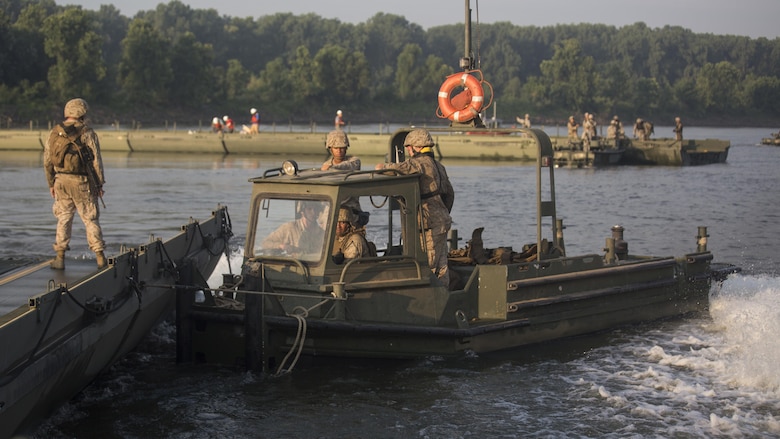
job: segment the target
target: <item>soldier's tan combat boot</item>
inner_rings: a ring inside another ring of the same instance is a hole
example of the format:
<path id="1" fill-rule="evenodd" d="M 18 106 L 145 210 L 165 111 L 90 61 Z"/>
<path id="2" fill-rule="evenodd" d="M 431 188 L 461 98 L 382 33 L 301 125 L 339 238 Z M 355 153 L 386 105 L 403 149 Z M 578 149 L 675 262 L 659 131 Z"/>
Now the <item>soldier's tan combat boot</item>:
<path id="1" fill-rule="evenodd" d="M 65 258 L 65 251 L 57 251 L 55 258 L 50 265 L 51 269 L 62 270 L 65 268 L 64 256 Z"/>
<path id="2" fill-rule="evenodd" d="M 107 260 L 105 256 L 103 251 L 100 251 L 96 252 L 97 265 L 98 269 L 106 268 L 107 264 Z"/>

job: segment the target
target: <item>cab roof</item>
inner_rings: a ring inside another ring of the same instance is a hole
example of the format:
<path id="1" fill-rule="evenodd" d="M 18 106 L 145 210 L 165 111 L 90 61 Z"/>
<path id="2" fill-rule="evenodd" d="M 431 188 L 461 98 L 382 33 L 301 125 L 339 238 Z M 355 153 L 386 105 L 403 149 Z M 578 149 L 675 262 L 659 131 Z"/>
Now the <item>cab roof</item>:
<path id="1" fill-rule="evenodd" d="M 420 174 L 401 174 L 395 170 L 391 169 L 375 170 L 353 171 L 337 171 L 331 170 L 323 171 L 319 169 L 304 169 L 299 171 L 294 175 L 288 175 L 281 171 L 281 168 L 267 170 L 262 176 L 251 178 L 248 181 L 252 183 L 272 183 L 316 185 L 339 186 L 345 186 L 359 184 L 370 184 L 374 185 L 378 182 L 388 184 L 392 182 L 398 182 L 408 180 L 417 180 Z"/>

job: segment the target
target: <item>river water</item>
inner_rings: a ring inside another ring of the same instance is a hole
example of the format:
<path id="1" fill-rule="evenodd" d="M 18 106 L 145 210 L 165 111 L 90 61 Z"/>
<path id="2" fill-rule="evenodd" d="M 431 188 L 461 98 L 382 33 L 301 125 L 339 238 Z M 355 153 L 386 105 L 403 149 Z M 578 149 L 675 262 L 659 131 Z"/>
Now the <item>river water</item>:
<path id="1" fill-rule="evenodd" d="M 686 137 L 731 139 L 732 145 L 727 164 L 698 167 L 625 167 L 606 169 L 557 169 L 555 175 L 559 217 L 564 219 L 567 253 L 601 253 L 612 225 L 623 225 L 631 254 L 679 255 L 696 249 L 697 225 L 709 226 L 709 246 L 718 261 L 736 263 L 745 270 L 712 291 L 710 316 L 652 323 L 487 357 L 469 356 L 451 361 L 433 357 L 411 362 L 326 360 L 298 365 L 292 375 L 274 379 L 227 367 L 175 364 L 175 328 L 167 322 L 157 327 L 144 343 L 41 425 L 33 436 L 41 438 L 386 438 L 667 437 L 690 438 L 733 437 L 780 437 L 780 259 L 775 251 L 780 245 L 780 148 L 756 145 L 771 129 L 686 128 Z M 247 180 L 280 163 L 280 157 L 247 156 L 107 154 L 104 158 L 108 183 L 101 220 L 111 256 L 122 244 L 132 247 L 145 243 L 150 236 L 171 237 L 189 217 L 204 218 L 220 203 L 229 206 L 235 233 L 233 271 L 239 270 L 251 187 Z M 481 225 L 486 247 L 522 245 L 535 240 L 534 167 L 518 164 L 445 162 L 455 191 L 454 226 L 464 238 Z M 51 258 L 54 223 L 39 152 L 3 152 L 0 166 L 1 200 L 4 212 L 0 219 L 0 258 L 26 261 Z M 70 257 L 94 257 L 87 248 L 82 224 L 76 220 Z M 302 166 L 319 166 L 317 160 L 298 160 Z M 223 259 L 216 273 L 227 272 L 228 262 Z M 363 158 L 365 169 L 380 158 Z"/>

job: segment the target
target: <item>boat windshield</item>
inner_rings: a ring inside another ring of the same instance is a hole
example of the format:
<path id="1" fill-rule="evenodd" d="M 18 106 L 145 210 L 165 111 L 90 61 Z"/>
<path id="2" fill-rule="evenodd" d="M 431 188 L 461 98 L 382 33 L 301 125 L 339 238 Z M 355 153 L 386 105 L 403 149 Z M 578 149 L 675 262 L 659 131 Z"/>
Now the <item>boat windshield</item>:
<path id="1" fill-rule="evenodd" d="M 323 200 L 275 198 L 261 198 L 257 204 L 258 212 L 253 253 L 256 257 L 261 255 L 290 257 L 309 262 L 319 262 L 323 257 L 325 244 L 325 232 L 328 228 L 330 206 L 329 202 Z"/>

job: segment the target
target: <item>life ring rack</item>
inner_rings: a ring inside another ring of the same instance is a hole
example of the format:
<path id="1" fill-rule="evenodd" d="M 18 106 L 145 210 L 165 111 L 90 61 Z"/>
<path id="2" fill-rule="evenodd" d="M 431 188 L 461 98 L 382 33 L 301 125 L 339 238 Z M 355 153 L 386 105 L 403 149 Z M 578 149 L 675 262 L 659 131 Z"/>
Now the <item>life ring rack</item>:
<path id="1" fill-rule="evenodd" d="M 438 107 L 436 113 L 437 117 L 461 123 L 469 121 L 477 117 L 480 111 L 489 107 L 492 103 L 493 92 L 492 85 L 488 82 L 484 80 L 481 70 L 473 70 L 468 72 L 458 72 L 447 77 L 444 81 L 438 93 Z M 485 95 L 484 86 L 488 87 L 490 94 L 490 101 L 485 105 L 484 99 Z M 460 93 L 451 97 L 451 93 L 458 87 L 465 89 Z M 465 93 L 465 98 L 470 98 L 468 102 L 457 102 L 464 99 L 459 97 Z M 476 73 L 480 76 L 478 78 L 472 73 Z"/>

